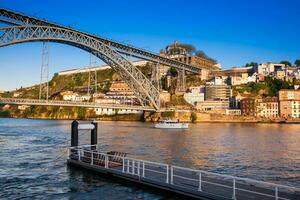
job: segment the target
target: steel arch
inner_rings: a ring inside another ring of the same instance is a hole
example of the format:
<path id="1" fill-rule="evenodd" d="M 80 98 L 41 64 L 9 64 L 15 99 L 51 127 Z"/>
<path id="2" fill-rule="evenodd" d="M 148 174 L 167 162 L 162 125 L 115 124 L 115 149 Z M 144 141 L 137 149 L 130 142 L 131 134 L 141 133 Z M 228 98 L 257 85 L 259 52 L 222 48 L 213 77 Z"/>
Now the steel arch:
<path id="1" fill-rule="evenodd" d="M 143 73 L 113 49 L 96 39 L 84 34 L 74 31 L 58 27 L 42 26 L 31 26 L 13 26 L 0 28 L 0 47 L 26 42 L 43 41 L 48 41 L 61 43 L 77 47 L 89 52 L 101 59 L 117 71 L 123 80 L 127 82 L 141 102 L 143 106 L 148 105 L 152 106 L 158 111 L 160 107 L 159 91 Z"/>

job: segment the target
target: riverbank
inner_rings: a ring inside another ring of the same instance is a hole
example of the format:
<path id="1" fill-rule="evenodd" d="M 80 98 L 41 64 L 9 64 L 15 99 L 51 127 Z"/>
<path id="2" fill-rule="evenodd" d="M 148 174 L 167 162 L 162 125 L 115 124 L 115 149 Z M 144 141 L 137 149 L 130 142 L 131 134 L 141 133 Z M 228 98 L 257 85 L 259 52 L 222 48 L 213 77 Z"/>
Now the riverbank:
<path id="1" fill-rule="evenodd" d="M 216 114 L 200 113 L 193 113 L 196 117 L 192 119 L 193 112 L 175 112 L 175 114 L 171 116 L 166 117 L 165 115 L 161 113 L 145 112 L 144 115 L 134 114 L 127 114 L 119 115 L 121 114 L 113 115 L 106 115 L 94 117 L 84 117 L 79 118 L 72 116 L 58 117 L 48 116 L 42 115 L 44 116 L 31 116 L 27 117 L 19 116 L 0 116 L 0 118 L 26 119 L 45 120 L 85 120 L 108 121 L 124 121 L 139 122 L 137 121 L 144 122 L 151 122 L 153 123 L 165 118 L 169 118 L 183 122 L 190 123 L 263 123 L 288 124 L 300 124 L 300 119 L 290 119 L 286 120 L 282 119 L 274 119 L 258 118 L 251 116 L 232 116 Z"/>
<path id="2" fill-rule="evenodd" d="M 282 118 L 276 118 L 272 119 L 264 118 L 260 118 L 253 116 L 243 116 L 231 115 L 227 115 L 212 113 L 197 112 L 189 111 L 178 111 L 174 112 L 170 111 L 172 112 L 163 112 L 157 113 L 145 112 L 144 116 L 144 120 L 148 122 L 155 122 L 165 118 L 169 118 L 178 120 L 182 122 L 193 123 L 208 123 L 206 122 L 213 123 L 287 123 L 298 124 L 300 123 L 300 119 L 292 119 L 292 118 L 287 120 Z"/>

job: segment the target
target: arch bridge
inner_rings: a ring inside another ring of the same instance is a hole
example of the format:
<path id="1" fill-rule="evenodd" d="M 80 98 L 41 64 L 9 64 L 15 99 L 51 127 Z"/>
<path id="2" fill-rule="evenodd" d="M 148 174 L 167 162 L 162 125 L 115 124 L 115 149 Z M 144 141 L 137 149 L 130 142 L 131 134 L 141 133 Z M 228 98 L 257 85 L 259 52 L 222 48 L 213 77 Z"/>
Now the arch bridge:
<path id="1" fill-rule="evenodd" d="M 150 106 L 156 110 L 160 109 L 160 96 L 159 90 L 141 71 L 122 56 L 122 54 L 128 55 L 165 65 L 174 67 L 181 70 L 192 73 L 200 73 L 201 68 L 190 65 L 171 59 L 160 56 L 145 50 L 127 45 L 108 39 L 73 29 L 74 28 L 67 27 L 39 19 L 15 12 L 4 9 L 0 9 L 0 21 L 10 25 L 8 27 L 0 28 L 0 47 L 17 44 L 19 43 L 45 41 L 55 42 L 73 46 L 84 50 L 94 55 L 106 63 L 119 73 L 122 79 L 126 82 L 136 95 L 143 107 Z M 207 68 L 207 66 L 202 66 L 203 70 Z"/>

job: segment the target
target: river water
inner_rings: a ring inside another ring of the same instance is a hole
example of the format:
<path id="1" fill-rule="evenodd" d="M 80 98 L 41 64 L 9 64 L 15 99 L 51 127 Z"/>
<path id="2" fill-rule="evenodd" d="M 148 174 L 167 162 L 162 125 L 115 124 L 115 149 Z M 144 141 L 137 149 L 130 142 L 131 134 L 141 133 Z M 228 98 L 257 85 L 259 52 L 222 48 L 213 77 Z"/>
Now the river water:
<path id="1" fill-rule="evenodd" d="M 131 156 L 181 166 L 201 169 L 209 171 L 266 181 L 299 187 L 300 183 L 300 125 L 294 124 L 266 124 L 212 123 L 190 124 L 189 130 L 164 130 L 152 128 L 154 124 L 135 122 L 99 122 L 98 127 L 98 141 L 101 145 L 101 149 L 107 151 L 111 150 L 127 152 Z M 0 199 L 105 199 L 109 200 L 130 199 L 179 199 L 181 198 L 159 193 L 155 191 L 106 179 L 99 176 L 66 166 L 67 153 L 65 149 L 70 143 L 70 121 L 59 121 L 16 119 L 0 119 Z M 80 144 L 88 144 L 90 136 L 88 132 L 80 132 Z"/>

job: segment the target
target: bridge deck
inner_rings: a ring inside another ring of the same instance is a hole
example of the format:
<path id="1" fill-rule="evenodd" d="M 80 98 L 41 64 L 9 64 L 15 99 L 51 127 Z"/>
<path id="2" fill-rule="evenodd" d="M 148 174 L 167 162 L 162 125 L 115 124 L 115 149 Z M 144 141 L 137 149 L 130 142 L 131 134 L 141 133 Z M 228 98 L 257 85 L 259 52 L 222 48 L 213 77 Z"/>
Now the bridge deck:
<path id="1" fill-rule="evenodd" d="M 0 98 L 0 104 L 21 105 L 32 105 L 49 106 L 53 106 L 72 107 L 76 107 L 97 108 L 104 108 L 121 109 L 136 110 L 151 111 L 155 111 L 155 109 L 151 107 L 145 106 L 126 105 L 122 104 L 102 104 L 91 102 L 85 102 L 67 101 L 47 100 L 30 99 L 14 98 Z"/>
<path id="2" fill-rule="evenodd" d="M 68 160 L 68 164 L 98 172 L 102 174 L 111 175 L 118 178 L 144 185 L 150 186 L 158 189 L 176 193 L 195 198 L 202 199 L 212 199 L 216 200 L 227 199 L 238 199 L 249 200 L 258 199 L 262 200 L 281 199 L 300 199 L 299 189 L 280 185 L 247 179 L 213 173 L 197 170 L 185 168 L 159 163 L 135 159 L 127 157 L 121 157 L 100 153 L 94 150 L 90 150 L 83 148 L 74 148 L 70 150 L 70 155 Z M 121 162 L 114 162 L 115 157 L 121 160 Z M 103 160 L 99 161 L 100 156 Z"/>

